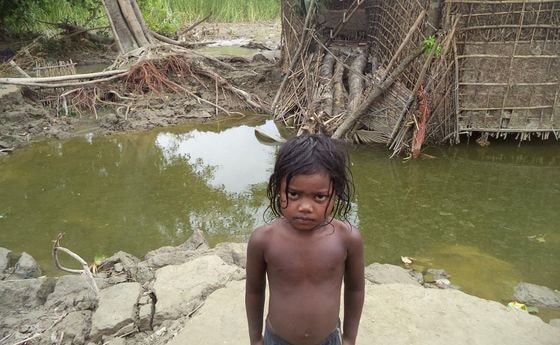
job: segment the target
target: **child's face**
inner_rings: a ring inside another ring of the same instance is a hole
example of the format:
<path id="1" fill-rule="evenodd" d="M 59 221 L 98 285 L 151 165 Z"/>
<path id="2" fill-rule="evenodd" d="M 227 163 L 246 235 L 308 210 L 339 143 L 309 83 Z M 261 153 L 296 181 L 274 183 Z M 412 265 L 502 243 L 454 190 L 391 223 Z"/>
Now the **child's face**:
<path id="1" fill-rule="evenodd" d="M 286 179 L 284 178 L 281 183 L 279 196 L 280 200 L 281 212 L 295 230 L 312 230 L 324 223 L 327 217 L 331 215 L 335 202 L 335 198 L 332 184 L 329 175 L 324 172 L 319 172 L 307 175 L 297 175 L 292 178 L 286 190 Z"/>

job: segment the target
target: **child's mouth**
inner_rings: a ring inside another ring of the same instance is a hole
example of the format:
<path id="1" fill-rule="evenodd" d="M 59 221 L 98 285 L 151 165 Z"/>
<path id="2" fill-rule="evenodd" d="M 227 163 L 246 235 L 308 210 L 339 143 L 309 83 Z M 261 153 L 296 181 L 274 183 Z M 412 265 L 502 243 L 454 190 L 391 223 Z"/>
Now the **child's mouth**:
<path id="1" fill-rule="evenodd" d="M 311 218 L 303 217 L 295 217 L 294 220 L 298 222 L 305 223 L 311 223 L 315 221 Z"/>

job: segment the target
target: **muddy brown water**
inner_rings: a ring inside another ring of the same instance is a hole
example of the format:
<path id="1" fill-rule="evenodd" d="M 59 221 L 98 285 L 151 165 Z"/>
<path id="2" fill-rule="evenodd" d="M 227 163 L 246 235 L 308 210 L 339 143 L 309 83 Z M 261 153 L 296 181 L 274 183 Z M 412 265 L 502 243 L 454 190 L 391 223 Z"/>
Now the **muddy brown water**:
<path id="1" fill-rule="evenodd" d="M 225 241 L 246 241 L 253 228 L 262 223 L 267 203 L 265 194 L 266 182 L 273 164 L 276 146 L 263 144 L 254 137 L 255 127 L 278 135 L 276 125 L 259 117 L 245 117 L 214 122 L 102 137 L 95 136 L 86 128 L 74 139 L 38 141 L 7 156 L 0 157 L 0 246 L 19 252 L 28 252 L 36 258 L 47 275 L 57 275 L 50 256 L 51 242 L 60 231 L 66 233 L 63 244 L 89 261 L 122 250 L 141 257 L 148 251 L 163 246 L 181 244 L 197 228 L 204 232 L 212 245 Z M 400 256 L 413 257 L 415 269 L 442 268 L 451 274 L 452 283 L 475 295 L 504 302 L 511 300 L 513 286 L 523 281 L 560 289 L 560 152 L 558 143 L 533 144 L 494 143 L 485 149 L 474 145 L 434 148 L 428 151 L 435 159 L 425 158 L 406 162 L 400 159 L 389 160 L 385 147 L 351 147 L 352 167 L 357 192 L 350 221 L 358 225 L 363 235 L 367 263 L 377 262 L 400 264 Z"/>

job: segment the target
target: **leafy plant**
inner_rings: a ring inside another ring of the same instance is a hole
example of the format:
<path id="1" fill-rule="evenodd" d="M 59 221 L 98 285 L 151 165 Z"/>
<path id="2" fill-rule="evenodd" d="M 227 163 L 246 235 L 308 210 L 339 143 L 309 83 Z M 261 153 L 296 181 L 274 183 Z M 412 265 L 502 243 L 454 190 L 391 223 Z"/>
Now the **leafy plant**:
<path id="1" fill-rule="evenodd" d="M 435 49 L 435 50 L 434 54 L 436 58 L 441 58 L 442 46 L 441 44 L 437 44 L 435 35 L 432 35 L 428 37 L 423 41 L 423 52 L 426 54 L 431 54 L 433 49 Z"/>

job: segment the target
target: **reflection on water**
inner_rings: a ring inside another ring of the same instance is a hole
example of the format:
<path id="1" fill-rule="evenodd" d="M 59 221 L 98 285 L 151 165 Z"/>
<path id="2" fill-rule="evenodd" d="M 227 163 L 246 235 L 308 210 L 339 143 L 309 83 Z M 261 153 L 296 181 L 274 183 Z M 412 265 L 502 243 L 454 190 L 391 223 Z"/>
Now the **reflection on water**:
<path id="1" fill-rule="evenodd" d="M 167 165 L 174 165 L 179 160 L 183 160 L 193 168 L 195 172 L 201 175 L 211 188 L 222 188 L 229 193 L 241 193 L 247 191 L 251 185 L 267 182 L 274 159 L 274 148 L 262 145 L 256 140 L 254 133 L 255 127 L 240 126 L 217 133 L 194 130 L 185 134 L 161 133 L 156 138 L 156 146 L 162 150 L 163 156 Z M 268 121 L 265 125 L 259 127 L 270 133 L 279 136 L 278 130 L 272 121 Z"/>
<path id="2" fill-rule="evenodd" d="M 88 260 L 97 255 L 110 255 L 121 249 L 141 258 L 147 251 L 166 245 L 177 245 L 185 241 L 195 227 L 203 230 L 212 244 L 224 241 L 245 241 L 255 226 L 263 223 L 263 214 L 266 208 L 266 183 L 273 164 L 275 147 L 260 144 L 252 133 L 258 125 L 271 134 L 278 135 L 275 125 L 260 118 L 245 119 L 105 137 L 85 136 L 66 141 L 43 141 L 22 149 L 7 157 L 0 157 L 0 245 L 17 252 L 26 251 L 38 259 L 47 274 L 56 274 L 50 258 L 51 241 L 60 232 L 66 232 L 63 244 Z M 452 276 L 451 281 L 473 294 L 503 301 L 510 299 L 512 287 L 521 280 L 560 290 L 560 212 L 560 144 L 545 145 L 526 144 L 522 146 L 494 144 L 483 149 L 473 145 L 434 149 L 430 153 L 437 159 L 422 159 L 404 163 L 400 160 L 389 160 L 384 147 L 351 148 L 352 167 L 357 192 L 351 221 L 358 222 L 363 236 L 367 263 L 374 261 L 399 264 L 401 256 L 414 257 L 423 268 L 445 268 Z"/>

